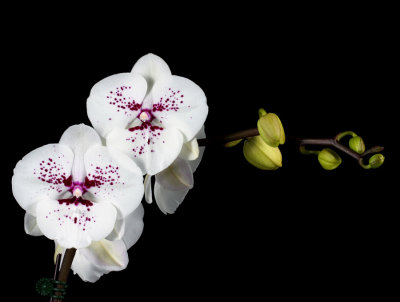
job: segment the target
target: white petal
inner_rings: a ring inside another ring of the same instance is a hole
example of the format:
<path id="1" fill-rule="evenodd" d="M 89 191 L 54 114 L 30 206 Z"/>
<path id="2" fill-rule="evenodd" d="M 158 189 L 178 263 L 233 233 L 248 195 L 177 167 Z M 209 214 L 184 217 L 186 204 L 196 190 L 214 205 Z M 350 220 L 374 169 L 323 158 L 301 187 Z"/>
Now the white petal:
<path id="1" fill-rule="evenodd" d="M 205 148 L 204 146 L 200 147 L 199 148 L 199 155 L 195 160 L 189 161 L 189 163 L 192 169 L 193 174 L 194 173 L 199 165 L 202 159 L 204 154 Z M 206 136 L 204 126 L 203 126 L 196 136 L 196 139 L 201 139 L 206 138 Z"/>
<path id="2" fill-rule="evenodd" d="M 101 276 L 110 272 L 106 270 L 101 268 L 97 267 L 84 257 L 81 254 L 82 249 L 79 250 L 77 250 L 74 258 L 73 261 L 71 268 L 73 270 L 74 274 L 78 274 L 83 281 L 91 282 L 95 282 L 99 280 Z"/>
<path id="3" fill-rule="evenodd" d="M 176 159 L 179 154 L 183 144 L 183 137 L 180 131 L 174 128 L 165 128 L 154 126 L 148 126 L 144 123 L 145 126 L 141 127 L 140 126 L 132 128 L 128 130 L 122 129 L 114 129 L 107 137 L 107 145 L 118 149 L 126 154 L 135 161 L 137 165 L 141 168 L 143 174 L 148 174 L 153 175 L 163 170 L 171 164 Z"/>
<path id="4" fill-rule="evenodd" d="M 197 169 L 203 157 L 205 149 L 205 147 L 200 147 L 199 150 L 199 154 L 198 158 L 197 158 L 194 160 L 193 161 L 189 161 L 189 163 L 192 169 L 193 174 Z"/>
<path id="5" fill-rule="evenodd" d="M 196 135 L 195 138 L 198 139 L 202 139 L 206 138 L 205 128 L 204 124 Z"/>
<path id="6" fill-rule="evenodd" d="M 152 176 L 147 174 L 145 177 L 144 184 L 145 195 L 145 199 L 147 203 L 151 204 L 153 200 L 152 199 L 152 189 L 151 178 Z"/>
<path id="7" fill-rule="evenodd" d="M 109 271 L 119 271 L 127 267 L 128 259 L 127 248 L 122 240 L 111 241 L 107 240 L 99 240 L 101 241 L 94 242 L 87 248 L 81 249 L 81 255 L 87 259 L 91 263 L 98 267 L 102 268 Z"/>
<path id="8" fill-rule="evenodd" d="M 166 188 L 172 190 L 178 191 L 182 191 L 187 189 L 191 189 L 193 186 L 193 174 L 189 162 L 184 160 L 178 157 L 168 168 L 159 173 L 155 177 L 157 183 Z"/>
<path id="9" fill-rule="evenodd" d="M 38 226 L 37 223 L 36 217 L 33 216 L 25 212 L 24 223 L 25 232 L 30 235 L 35 236 L 39 236 L 43 235 Z"/>
<path id="10" fill-rule="evenodd" d="M 152 112 L 161 124 L 167 128 L 172 126 L 182 131 L 185 137 L 185 142 L 192 140 L 199 131 L 204 123 L 208 113 L 208 108 L 205 95 L 201 88 L 193 82 L 185 78 L 176 76 L 172 76 L 165 79 L 155 82 L 152 92 L 153 105 Z"/>
<path id="11" fill-rule="evenodd" d="M 69 127 L 63 134 L 60 140 L 60 144 L 67 145 L 74 153 L 74 161 L 72 169 L 72 176 L 74 181 L 78 181 L 83 182 L 85 178 L 86 174 L 84 164 L 84 155 L 91 147 L 96 146 L 100 146 L 102 143 L 100 138 L 96 131 L 91 127 L 82 124 Z"/>
<path id="12" fill-rule="evenodd" d="M 147 90 L 146 80 L 142 76 L 129 73 L 122 73 L 107 77 L 94 85 L 87 101 L 87 110 L 89 119 L 94 127 L 103 138 L 114 128 L 124 128 L 136 118 L 141 107 L 142 102 Z"/>
<path id="13" fill-rule="evenodd" d="M 181 203 L 182 203 L 186 195 L 189 191 L 189 189 L 187 189 L 180 191 L 171 190 L 166 188 L 162 186 L 157 182 L 156 181 L 154 188 L 155 199 L 157 204 L 161 211 L 165 214 L 173 214 Z"/>
<path id="14" fill-rule="evenodd" d="M 141 235 L 143 230 L 144 225 L 143 223 L 144 209 L 142 205 L 140 204 L 135 211 L 128 216 L 126 217 L 125 222 L 126 224 L 124 236 L 122 238 L 125 244 L 127 249 L 131 248 L 137 241 Z"/>
<path id="15" fill-rule="evenodd" d="M 112 231 L 105 239 L 112 241 L 121 239 L 125 231 L 125 218 L 121 218 L 116 220 L 114 227 Z M 117 214 L 117 218 L 119 216 L 123 216 Z"/>
<path id="16" fill-rule="evenodd" d="M 180 151 L 179 157 L 185 160 L 189 160 L 191 161 L 196 159 L 199 155 L 199 148 L 196 137 L 190 141 L 185 143 L 182 148 L 181 153 Z"/>
<path id="17" fill-rule="evenodd" d="M 113 204 L 120 210 L 123 217 L 131 213 L 140 203 L 143 197 L 144 191 L 142 172 L 132 160 L 124 154 L 110 147 L 99 146 L 91 148 L 85 155 L 85 164 L 88 181 L 90 182 L 88 190 L 94 197 L 96 201 L 109 202 Z"/>
<path id="18" fill-rule="evenodd" d="M 37 208 L 37 222 L 40 229 L 44 235 L 50 239 L 56 240 L 60 245 L 66 248 L 81 248 L 89 246 L 92 241 L 98 241 L 105 238 L 113 229 L 116 219 L 116 209 L 112 204 L 104 203 L 94 203 L 86 205 L 80 202 L 70 204 L 56 200 L 47 199 L 38 203 Z"/>
<path id="19" fill-rule="evenodd" d="M 87 248 L 79 249 L 76 253 L 71 267 L 75 274 L 78 274 L 83 281 L 95 282 L 103 275 L 113 271 L 119 271 L 125 269 L 129 261 L 126 247 L 122 240 L 111 241 L 105 240 L 94 242 Z"/>
<path id="20" fill-rule="evenodd" d="M 91 127 L 84 124 L 80 124 L 78 125 L 74 125 L 69 127 L 63 134 L 60 140 L 60 144 L 66 145 L 73 151 L 75 155 L 78 154 L 85 154 L 91 147 L 101 145 L 101 141 L 100 137 L 95 130 Z"/>
<path id="21" fill-rule="evenodd" d="M 57 199 L 60 195 L 69 189 L 62 183 L 70 176 L 74 157 L 73 153 L 70 148 L 64 145 L 56 144 L 49 144 L 34 150 L 28 154 L 21 160 L 17 164 L 14 170 L 14 175 L 12 179 L 12 189 L 15 198 L 21 207 L 36 217 L 35 208 L 35 204 L 42 199 L 49 198 Z"/>
<path id="22" fill-rule="evenodd" d="M 135 64 L 131 72 L 139 74 L 145 78 L 147 82 L 148 87 L 148 91 L 150 91 L 154 83 L 159 80 L 172 75 L 169 67 L 165 61 L 160 57 L 150 53 L 140 58 Z"/>

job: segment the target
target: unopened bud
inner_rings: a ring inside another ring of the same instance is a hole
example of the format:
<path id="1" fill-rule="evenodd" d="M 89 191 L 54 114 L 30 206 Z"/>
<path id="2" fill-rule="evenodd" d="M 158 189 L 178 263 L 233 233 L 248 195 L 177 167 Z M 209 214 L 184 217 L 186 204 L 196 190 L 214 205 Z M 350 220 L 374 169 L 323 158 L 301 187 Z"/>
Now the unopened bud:
<path id="1" fill-rule="evenodd" d="M 327 170 L 331 170 L 335 169 L 341 164 L 342 160 L 338 154 L 334 151 L 328 148 L 326 148 L 319 152 L 318 156 L 318 160 L 322 167 Z"/>
<path id="2" fill-rule="evenodd" d="M 258 110 L 259 118 L 260 118 L 265 115 L 268 113 L 264 110 L 266 109 L 261 108 Z"/>
<path id="3" fill-rule="evenodd" d="M 363 154 L 361 153 L 365 152 L 365 145 L 363 139 L 359 136 L 354 136 L 356 137 L 352 137 L 349 141 L 349 145 L 350 149 L 351 149 L 359 154 Z"/>
<path id="4" fill-rule="evenodd" d="M 282 123 L 277 115 L 273 113 L 266 113 L 264 109 L 261 108 L 259 111 L 259 119 L 257 125 L 259 133 L 261 137 L 266 143 L 272 147 L 276 147 L 280 144 L 284 144 L 285 140 L 285 135 Z"/>
<path id="5" fill-rule="evenodd" d="M 381 154 L 380 153 L 373 155 L 369 160 L 369 164 L 371 168 L 377 168 L 381 166 L 384 162 L 385 157 Z"/>
<path id="6" fill-rule="evenodd" d="M 243 152 L 246 159 L 249 163 L 258 168 L 264 170 L 275 170 L 282 166 L 282 156 L 280 150 L 276 147 L 272 147 L 265 143 L 263 139 L 259 135 L 254 137 L 250 138 L 244 142 Z"/>
<path id="7" fill-rule="evenodd" d="M 224 147 L 229 147 L 227 148 L 232 147 L 233 147 L 240 143 L 242 140 L 243 139 L 238 139 L 240 140 L 236 140 L 228 142 L 224 144 Z"/>

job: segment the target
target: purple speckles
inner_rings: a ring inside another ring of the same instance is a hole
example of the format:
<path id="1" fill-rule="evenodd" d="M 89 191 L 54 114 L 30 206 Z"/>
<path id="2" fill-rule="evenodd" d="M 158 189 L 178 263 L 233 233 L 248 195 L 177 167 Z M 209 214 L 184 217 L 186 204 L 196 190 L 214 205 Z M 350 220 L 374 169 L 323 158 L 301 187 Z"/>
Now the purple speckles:
<path id="1" fill-rule="evenodd" d="M 121 176 L 121 170 L 119 166 L 111 160 L 101 160 L 98 162 L 89 169 L 87 176 L 87 182 L 90 182 L 91 186 L 92 186 L 90 192 L 95 196 L 99 198 L 112 198 L 117 193 L 113 190 L 116 190 L 116 186 L 121 186 L 126 184 Z"/>
<path id="2" fill-rule="evenodd" d="M 170 87 L 163 96 L 149 108 L 142 108 L 137 116 L 141 123 L 140 125 L 127 129 L 133 134 L 125 139 L 126 141 L 134 144 L 131 150 L 133 151 L 135 157 L 145 154 L 147 152 L 156 152 L 153 147 L 158 141 L 164 128 L 157 125 L 159 125 L 163 124 L 163 121 L 168 115 L 158 113 L 166 113 L 171 111 L 178 112 L 184 104 L 184 94 L 179 90 L 174 90 Z M 156 126 L 153 121 L 156 119 L 158 121 Z M 161 143 L 165 143 L 164 139 Z"/>
<path id="3" fill-rule="evenodd" d="M 90 177 L 94 179 L 91 181 L 93 186 L 99 188 L 99 187 L 104 185 L 109 186 L 113 186 L 121 183 L 120 180 L 119 167 L 110 164 L 103 167 L 97 166 L 96 167 L 93 173 L 88 174 L 89 178 Z M 106 188 L 101 188 L 104 190 L 108 189 L 105 187 Z"/>
<path id="4" fill-rule="evenodd" d="M 62 185 L 67 178 L 63 168 L 62 164 L 58 163 L 56 159 L 50 158 L 46 160 L 42 160 L 39 164 L 38 168 L 33 170 L 33 174 L 40 180 L 49 184 L 49 190 L 55 190 L 59 193 L 63 192 L 62 191 Z M 61 159 L 62 155 L 58 155 L 58 159 Z"/>
<path id="5" fill-rule="evenodd" d="M 93 204 L 90 200 L 86 200 L 81 197 L 71 197 L 73 198 L 63 199 L 59 199 L 58 201 L 60 205 L 64 204 L 67 206 L 71 205 L 72 204 L 76 206 L 81 205 L 85 205 L 83 206 L 89 207 L 93 206 Z"/>
<path id="6" fill-rule="evenodd" d="M 164 128 L 156 125 L 152 125 L 152 124 L 148 122 L 144 122 L 139 126 L 129 128 L 129 131 L 133 133 L 130 137 L 126 138 L 126 141 L 134 143 L 139 136 L 142 143 L 143 144 L 133 147 L 132 150 L 134 153 L 134 157 L 141 155 L 147 152 L 154 152 L 152 147 L 157 141 L 159 139 Z"/>
<path id="7" fill-rule="evenodd" d="M 156 143 L 166 144 L 164 140 L 161 140 L 164 129 L 164 124 L 167 124 L 168 112 L 177 112 L 181 110 L 190 108 L 190 105 L 185 104 L 185 93 L 178 89 L 168 88 L 162 96 L 151 104 L 152 100 L 151 98 L 146 98 L 143 103 L 143 109 L 141 104 L 137 104 L 132 100 L 127 100 L 124 95 L 125 91 L 131 89 L 131 87 L 122 86 L 111 91 L 107 97 L 110 104 L 116 106 L 118 111 L 124 110 L 125 114 L 131 115 L 133 111 L 137 111 L 136 116 L 131 127 L 127 129 L 132 133 L 130 135 L 125 137 L 126 142 L 131 143 L 130 149 L 133 153 L 134 157 L 140 156 L 147 153 L 152 153 L 156 152 Z"/>
<path id="8" fill-rule="evenodd" d="M 69 176 L 69 177 L 63 180 L 64 186 L 69 187 L 73 186 L 72 185 L 72 175 Z"/>
<path id="9" fill-rule="evenodd" d="M 148 122 L 145 122 L 138 126 L 130 128 L 129 127 L 129 131 L 133 132 L 142 130 L 146 129 L 150 131 L 150 132 L 154 132 L 161 131 L 163 130 L 163 128 L 152 124 Z M 160 135 L 159 132 L 156 134 L 159 135 Z"/>
<path id="10" fill-rule="evenodd" d="M 95 205 L 90 201 L 84 199 L 80 197 L 73 197 L 71 198 L 58 200 L 59 206 L 55 208 L 44 217 L 48 219 L 58 222 L 57 223 L 61 228 L 64 224 L 77 226 L 80 230 L 84 231 L 91 225 L 96 222 L 95 216 L 90 214 L 90 208 Z"/>
<path id="11" fill-rule="evenodd" d="M 169 88 L 167 93 L 162 97 L 160 99 L 158 103 L 153 104 L 153 109 L 152 107 L 153 112 L 175 111 L 175 112 L 179 111 L 180 107 L 184 102 L 183 100 L 184 96 L 183 94 L 180 94 L 180 90 L 175 91 L 170 88 Z"/>
<path id="12" fill-rule="evenodd" d="M 106 97 L 109 104 L 116 107 L 117 112 L 122 112 L 126 115 L 130 115 L 132 110 L 133 111 L 137 111 L 141 109 L 141 104 L 136 103 L 134 99 L 130 96 L 128 96 L 128 91 L 132 89 L 132 87 L 130 86 L 122 86 L 118 87 L 114 90 L 110 91 L 108 96 Z M 111 120 L 111 118 L 108 119 Z"/>

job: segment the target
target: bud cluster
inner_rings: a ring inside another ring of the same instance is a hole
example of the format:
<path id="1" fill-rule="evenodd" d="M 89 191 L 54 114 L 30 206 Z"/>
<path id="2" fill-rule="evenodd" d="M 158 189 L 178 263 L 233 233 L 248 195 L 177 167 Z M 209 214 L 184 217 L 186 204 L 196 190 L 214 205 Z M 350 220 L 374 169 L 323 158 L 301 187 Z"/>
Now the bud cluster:
<path id="1" fill-rule="evenodd" d="M 358 158 L 361 166 L 365 169 L 378 168 L 383 164 L 384 160 L 384 156 L 380 153 L 376 154 L 370 157 L 368 166 L 363 163 L 363 157 L 371 153 L 382 150 L 384 148 L 379 147 L 381 149 L 376 150 L 377 147 L 372 148 L 375 151 L 366 151 L 365 144 L 362 138 L 355 133 L 351 131 L 347 131 L 338 134 L 335 138 L 335 144 L 331 145 L 337 145 L 342 138 L 350 135 L 351 137 L 348 142 L 349 152 L 357 153 L 352 157 Z M 316 154 L 319 162 L 322 167 L 327 170 L 333 170 L 337 168 L 342 163 L 342 159 L 336 152 L 329 148 L 325 148 L 320 151 L 311 151 L 305 149 L 304 145 L 301 145 L 300 150 L 303 154 Z"/>
<path id="2" fill-rule="evenodd" d="M 244 156 L 249 163 L 258 168 L 264 170 L 275 170 L 282 167 L 282 155 L 278 147 L 280 145 L 285 143 L 285 133 L 281 122 L 278 116 L 273 113 L 267 113 L 262 107 L 259 111 L 259 119 L 257 125 L 259 135 L 253 137 L 247 138 L 245 142 L 244 141 L 243 152 Z"/>

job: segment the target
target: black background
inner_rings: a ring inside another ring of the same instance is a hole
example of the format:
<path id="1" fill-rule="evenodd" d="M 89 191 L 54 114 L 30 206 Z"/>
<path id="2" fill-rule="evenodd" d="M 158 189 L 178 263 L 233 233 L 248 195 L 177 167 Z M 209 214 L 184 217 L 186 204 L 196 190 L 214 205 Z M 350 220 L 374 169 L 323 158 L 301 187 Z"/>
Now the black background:
<path id="1" fill-rule="evenodd" d="M 130 263 L 126 270 L 105 275 L 95 284 L 86 283 L 71 273 L 67 301 L 89 301 L 111 297 L 116 300 L 140 301 L 161 298 L 188 301 L 214 298 L 225 300 L 235 298 L 284 300 L 290 297 L 322 300 L 367 297 L 375 297 L 383 301 L 396 284 L 390 273 L 397 272 L 395 254 L 397 207 L 398 198 L 390 181 L 396 178 L 390 174 L 396 161 L 394 150 L 396 115 L 393 107 L 399 96 L 395 88 L 398 67 L 390 8 L 364 7 L 286 7 L 278 9 L 230 7 L 219 10 L 189 10 L 185 13 L 174 11 L 160 17 L 138 10 L 122 18 L 111 8 L 108 15 L 78 14 L 76 10 L 62 18 L 55 14 L 31 14 L 29 19 L 18 14 L 4 29 L 3 48 L 2 126 L 4 161 L 2 167 L 2 232 L 2 260 L 6 265 L 1 274 L 6 277 L 5 287 L 17 300 L 46 301 L 35 293 L 35 281 L 42 277 L 52 277 L 54 244 L 45 237 L 32 237 L 25 234 L 23 227 L 24 212 L 13 198 L 10 185 L 13 167 L 25 154 L 42 145 L 57 142 L 66 128 L 77 123 L 90 124 L 86 114 L 86 100 L 93 85 L 110 74 L 130 71 L 137 59 L 150 52 L 160 55 L 169 65 L 173 73 L 190 79 L 202 87 L 208 97 L 209 113 L 205 126 L 210 137 L 256 126 L 258 107 L 279 114 L 288 136 L 309 137 L 332 137 L 343 130 L 353 130 L 364 138 L 367 146 L 384 145 L 386 162 L 379 170 L 362 170 L 350 156 L 342 155 L 343 164 L 335 171 L 324 171 L 314 157 L 300 155 L 295 144 L 289 140 L 282 148 L 283 167 L 277 171 L 259 171 L 243 159 L 241 148 L 208 147 L 195 176 L 195 186 L 175 214 L 167 216 L 161 213 L 155 204 L 145 205 L 144 232 L 138 243 L 129 251 Z M 10 290 L 11 283 L 17 284 L 21 290 Z"/>

